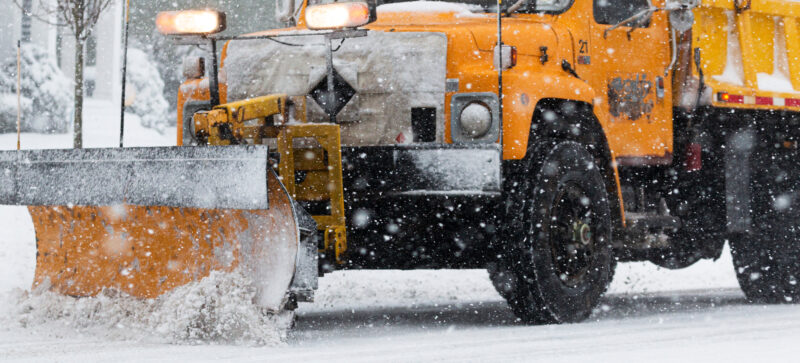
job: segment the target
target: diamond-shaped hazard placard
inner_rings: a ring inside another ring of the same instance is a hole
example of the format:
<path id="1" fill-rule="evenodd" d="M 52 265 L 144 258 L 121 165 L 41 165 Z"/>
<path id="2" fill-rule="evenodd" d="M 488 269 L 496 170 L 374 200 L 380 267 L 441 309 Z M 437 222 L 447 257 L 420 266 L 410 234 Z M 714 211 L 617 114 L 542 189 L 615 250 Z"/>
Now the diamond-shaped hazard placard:
<path id="1" fill-rule="evenodd" d="M 353 97 L 357 91 L 345 81 L 335 68 L 333 70 L 333 92 L 329 92 L 328 87 L 328 79 L 329 75 L 327 75 L 311 90 L 310 95 L 321 107 L 328 115 L 337 115 Z"/>

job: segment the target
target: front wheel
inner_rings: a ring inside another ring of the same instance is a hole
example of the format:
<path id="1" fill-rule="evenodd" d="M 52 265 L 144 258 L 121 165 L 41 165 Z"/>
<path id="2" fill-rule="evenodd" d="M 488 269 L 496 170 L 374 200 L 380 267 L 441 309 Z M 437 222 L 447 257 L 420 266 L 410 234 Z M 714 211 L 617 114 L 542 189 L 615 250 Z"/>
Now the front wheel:
<path id="1" fill-rule="evenodd" d="M 520 231 L 507 234 L 505 259 L 496 270 L 493 280 L 517 316 L 524 321 L 532 323 L 565 323 L 581 321 L 590 315 L 611 282 L 616 264 L 611 247 L 611 225 L 608 199 L 602 174 L 592 157 L 581 144 L 563 140 L 539 147 L 540 153 L 533 152 L 519 179 L 522 184 L 515 193 L 509 193 L 512 213 L 518 213 Z"/>

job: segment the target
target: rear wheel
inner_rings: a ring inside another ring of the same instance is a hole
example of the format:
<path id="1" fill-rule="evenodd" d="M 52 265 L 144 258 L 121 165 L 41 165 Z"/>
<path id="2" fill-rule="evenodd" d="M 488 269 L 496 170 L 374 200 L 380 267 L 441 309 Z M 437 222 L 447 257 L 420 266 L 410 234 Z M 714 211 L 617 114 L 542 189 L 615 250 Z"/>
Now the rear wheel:
<path id="1" fill-rule="evenodd" d="M 518 214 L 517 229 L 507 234 L 505 257 L 491 273 L 493 282 L 519 318 L 529 323 L 564 323 L 581 321 L 589 316 L 611 281 L 616 263 L 611 249 L 611 226 L 608 199 L 601 172 L 583 146 L 573 141 L 552 142 L 534 152 L 519 179 L 522 184 L 514 193 L 509 193 L 512 213 Z"/>
<path id="2" fill-rule="evenodd" d="M 800 181 L 796 176 L 800 168 L 796 151 L 773 149 L 754 153 L 752 163 L 759 166 L 759 171 L 752 173 L 751 191 L 752 233 L 731 235 L 730 243 L 733 260 L 740 286 L 750 301 L 762 303 L 796 303 L 800 301 L 800 227 L 797 222 L 800 218 Z"/>
<path id="3" fill-rule="evenodd" d="M 773 233 L 765 235 L 740 235 L 731 239 L 731 250 L 739 284 L 745 294 L 750 301 L 761 303 L 797 303 L 800 299 L 800 240 L 795 236 L 785 239 L 778 237 Z"/>

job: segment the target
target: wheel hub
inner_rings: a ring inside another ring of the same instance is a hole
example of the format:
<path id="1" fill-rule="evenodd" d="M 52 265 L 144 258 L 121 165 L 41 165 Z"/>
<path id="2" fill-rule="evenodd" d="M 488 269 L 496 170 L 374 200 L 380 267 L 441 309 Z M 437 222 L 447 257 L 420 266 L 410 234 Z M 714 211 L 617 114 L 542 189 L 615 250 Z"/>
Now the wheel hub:
<path id="1" fill-rule="evenodd" d="M 574 221 L 573 224 L 573 241 L 580 243 L 584 245 L 589 245 L 592 240 L 592 231 L 589 225 L 582 221 Z"/>
<path id="2" fill-rule="evenodd" d="M 588 198 L 583 190 L 575 185 L 567 185 L 559 194 L 553 207 L 551 217 L 552 224 L 551 229 L 550 242 L 556 269 L 563 283 L 573 287 L 579 285 L 591 267 L 595 245 L 592 224 L 595 220 L 590 203 L 585 202 Z"/>

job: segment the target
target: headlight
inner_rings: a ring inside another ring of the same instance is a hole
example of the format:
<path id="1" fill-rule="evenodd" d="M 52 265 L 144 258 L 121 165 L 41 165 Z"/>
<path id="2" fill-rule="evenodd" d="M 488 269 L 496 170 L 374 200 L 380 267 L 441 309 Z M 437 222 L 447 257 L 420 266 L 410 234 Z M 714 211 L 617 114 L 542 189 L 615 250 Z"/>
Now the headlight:
<path id="1" fill-rule="evenodd" d="M 309 29 L 319 30 L 328 29 L 333 29 L 354 28 L 368 24 L 372 20 L 370 7 L 365 3 L 359 2 L 353 2 L 349 3 L 336 3 L 311 6 L 306 9 L 305 16 L 306 23 Z"/>
<path id="2" fill-rule="evenodd" d="M 482 93 L 457 93 L 452 95 L 450 103 L 450 135 L 454 143 L 494 143 L 498 141 L 500 134 L 499 100 L 496 93 L 484 92 Z"/>
<path id="3" fill-rule="evenodd" d="M 459 121 L 463 135 L 473 138 L 480 138 L 488 133 L 492 124 L 492 114 L 490 108 L 486 105 L 480 102 L 473 102 L 464 108 L 461 112 Z"/>
<path id="4" fill-rule="evenodd" d="M 206 35 L 220 32 L 226 30 L 226 15 L 222 12 L 211 10 L 189 10 L 185 11 L 178 11 L 162 12 L 158 14 L 156 21 L 156 25 L 160 33 L 167 35 Z"/>

